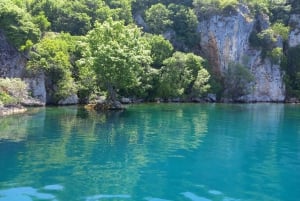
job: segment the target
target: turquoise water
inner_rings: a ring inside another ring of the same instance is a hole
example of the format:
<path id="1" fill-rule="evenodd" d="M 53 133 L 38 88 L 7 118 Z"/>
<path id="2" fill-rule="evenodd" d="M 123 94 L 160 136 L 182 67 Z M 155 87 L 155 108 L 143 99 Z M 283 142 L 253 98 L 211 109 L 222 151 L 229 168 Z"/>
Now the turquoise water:
<path id="1" fill-rule="evenodd" d="M 0 118 L 0 201 L 128 201 L 262 201 L 300 201 L 300 105 L 268 104 L 238 105 L 206 104 L 144 104 L 130 106 L 123 112 L 97 113 L 85 111 L 83 108 L 69 107 L 38 109 L 27 114 Z"/>

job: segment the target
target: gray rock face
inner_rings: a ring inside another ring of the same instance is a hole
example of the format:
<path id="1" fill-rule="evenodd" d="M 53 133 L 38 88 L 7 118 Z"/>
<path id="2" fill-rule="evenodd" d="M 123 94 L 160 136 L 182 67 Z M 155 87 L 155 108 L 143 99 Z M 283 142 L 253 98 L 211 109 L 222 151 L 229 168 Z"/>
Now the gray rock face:
<path id="1" fill-rule="evenodd" d="M 10 45 L 6 39 L 6 38 L 0 30 L 0 77 L 8 77 L 10 78 L 19 77 L 19 78 L 23 76 L 27 59 L 24 55 L 20 54 L 14 47 Z"/>
<path id="2" fill-rule="evenodd" d="M 75 94 L 72 95 L 62 100 L 58 101 L 58 104 L 61 105 L 71 105 L 78 104 L 79 99 L 77 95 Z"/>
<path id="3" fill-rule="evenodd" d="M 122 97 L 120 101 L 122 104 L 128 104 L 132 103 L 132 100 L 130 98 Z"/>
<path id="4" fill-rule="evenodd" d="M 227 17 L 226 16 L 216 15 L 213 16 L 209 19 L 201 22 L 198 27 L 198 30 L 201 36 L 201 48 L 204 53 L 209 59 L 217 71 L 224 72 L 227 68 L 228 64 L 233 61 L 242 62 L 245 55 L 249 48 L 248 41 L 250 35 L 252 31 L 254 24 L 254 20 L 248 17 L 249 11 L 246 9 L 244 9 L 244 13 L 240 11 L 235 15 Z"/>
<path id="5" fill-rule="evenodd" d="M 294 46 L 300 45 L 300 14 L 292 14 L 290 18 L 290 22 L 289 22 L 291 27 L 293 27 L 292 31 L 290 32 L 289 39 L 288 44 L 289 42 L 289 47 L 296 47 Z"/>
<path id="6" fill-rule="evenodd" d="M 45 77 L 43 73 L 30 77 L 26 77 L 25 69 L 27 58 L 19 52 L 12 46 L 8 42 L 5 36 L 0 32 L 0 77 L 19 78 L 23 79 L 28 85 L 29 93 L 33 98 L 29 98 L 24 101 L 24 105 L 28 105 L 41 106 L 46 104 L 46 100 Z"/>
<path id="7" fill-rule="evenodd" d="M 43 73 L 40 73 L 34 77 L 26 78 L 24 80 L 28 85 L 30 91 L 30 95 L 34 98 L 38 99 L 40 102 L 44 103 L 45 106 L 46 102 L 46 94 L 45 81 L 45 77 Z"/>
<path id="8" fill-rule="evenodd" d="M 255 78 L 255 81 L 253 89 L 251 94 L 248 95 L 240 98 L 241 101 L 250 102 L 283 102 L 285 99 L 285 86 L 281 76 L 283 76 L 279 65 L 272 65 L 272 64 L 269 59 L 265 59 L 262 63 L 260 57 L 258 57 L 253 64 L 252 68 L 252 72 Z"/>
<path id="9" fill-rule="evenodd" d="M 285 95 L 285 87 L 283 81 L 283 76 L 278 65 L 273 65 L 269 59 L 261 59 L 261 51 L 250 47 L 249 40 L 250 35 L 253 30 L 256 23 L 259 23 L 261 28 L 268 28 L 269 22 L 267 16 L 259 15 L 256 19 L 252 18 L 247 7 L 243 6 L 239 6 L 235 15 L 227 16 L 217 15 L 213 16 L 207 20 L 201 22 L 198 27 L 198 31 L 201 36 L 201 40 L 200 44 L 202 53 L 206 56 L 213 67 L 213 71 L 221 75 L 228 69 L 228 65 L 232 62 L 244 64 L 253 73 L 255 81 L 251 84 L 255 86 L 250 94 L 241 98 L 241 100 L 248 102 L 253 102 L 270 101 L 279 102 L 284 101 Z"/>

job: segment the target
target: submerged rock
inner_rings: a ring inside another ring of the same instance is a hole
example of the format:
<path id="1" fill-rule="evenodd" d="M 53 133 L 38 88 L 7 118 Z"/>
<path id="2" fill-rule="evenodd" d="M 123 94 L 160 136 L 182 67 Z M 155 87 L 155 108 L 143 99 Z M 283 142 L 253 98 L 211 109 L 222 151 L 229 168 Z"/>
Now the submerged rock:
<path id="1" fill-rule="evenodd" d="M 120 103 L 122 102 L 116 101 L 101 101 L 103 102 L 99 102 L 86 105 L 85 108 L 89 110 L 103 111 L 114 110 L 122 110 L 126 108 Z"/>
<path id="2" fill-rule="evenodd" d="M 18 114 L 26 112 L 28 110 L 25 107 L 17 105 L 17 106 L 1 107 L 0 108 L 0 116 L 5 116 L 14 114 Z"/>

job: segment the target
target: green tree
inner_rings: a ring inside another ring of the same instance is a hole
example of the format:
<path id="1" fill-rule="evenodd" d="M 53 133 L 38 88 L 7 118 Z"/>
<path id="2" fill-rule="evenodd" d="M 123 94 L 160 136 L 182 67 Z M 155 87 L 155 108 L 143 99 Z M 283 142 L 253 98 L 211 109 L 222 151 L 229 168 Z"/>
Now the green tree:
<path id="1" fill-rule="evenodd" d="M 27 98 L 28 94 L 28 91 L 26 83 L 19 78 L 0 78 L 0 102 L 1 102 L 5 105 L 16 104 L 20 104 L 23 98 Z"/>
<path id="2" fill-rule="evenodd" d="M 152 66 L 156 68 L 160 68 L 163 64 L 163 61 L 168 58 L 172 56 L 173 50 L 174 49 L 171 43 L 162 36 L 160 35 L 146 35 L 147 39 L 149 42 L 151 46 L 151 55 L 153 62 Z"/>
<path id="3" fill-rule="evenodd" d="M 182 42 L 189 47 L 193 47 L 198 41 L 199 40 L 197 32 L 198 20 L 196 15 L 192 9 L 185 6 L 180 5 L 170 4 L 168 7 L 172 12 L 173 29 L 175 30 L 176 34 L 177 40 Z"/>
<path id="4" fill-rule="evenodd" d="M 72 76 L 72 67 L 70 61 L 69 45 L 63 36 L 56 36 L 55 34 L 51 35 L 51 34 L 45 37 L 42 41 L 34 46 L 34 51 L 31 52 L 31 58 L 27 66 L 29 71 L 33 73 L 41 71 L 45 72 L 47 80 L 47 92 L 49 96 L 55 103 L 60 100 L 69 96 L 77 93 L 77 89 L 76 85 Z"/>
<path id="5" fill-rule="evenodd" d="M 150 48 L 145 39 L 141 35 L 141 31 L 135 26 L 131 25 L 125 26 L 123 21 L 114 21 L 110 19 L 101 24 L 96 22 L 95 28 L 88 33 L 87 38 L 87 47 L 82 63 L 89 65 L 96 73 L 98 84 L 107 91 L 107 98 L 110 100 L 116 100 L 116 93 L 120 90 L 126 90 L 140 86 L 141 82 L 142 73 L 151 64 Z"/>
<path id="6" fill-rule="evenodd" d="M 106 4 L 111 8 L 111 12 L 114 14 L 112 16 L 114 20 L 124 20 L 126 25 L 133 22 L 132 13 L 132 1 L 134 0 L 105 0 Z"/>
<path id="7" fill-rule="evenodd" d="M 276 22 L 278 23 L 274 23 L 271 28 L 274 32 L 276 34 L 281 36 L 284 41 L 287 41 L 289 36 L 290 29 L 289 27 L 284 25 L 285 24 L 280 23 Z"/>
<path id="8" fill-rule="evenodd" d="M 164 66 L 160 70 L 160 84 L 158 90 L 158 96 L 163 98 L 182 97 L 185 95 L 191 95 L 198 96 L 205 92 L 208 87 L 207 83 L 209 78 L 209 74 L 202 66 L 203 60 L 202 58 L 191 53 L 186 54 L 181 52 L 175 52 L 172 57 L 169 58 L 164 61 Z"/>
<path id="9" fill-rule="evenodd" d="M 36 24 L 33 23 L 33 21 L 32 16 L 28 13 L 27 13 L 25 9 L 21 8 L 16 5 L 10 0 L 0 0 L 0 26 L 5 35 L 14 46 L 19 49 L 27 43 L 27 45 L 31 43 L 31 42 L 36 43 L 39 39 L 41 34 L 39 29 Z M 27 41 L 32 41 L 28 43 Z M 27 49 L 29 48 L 24 48 Z"/>
<path id="10" fill-rule="evenodd" d="M 276 48 L 275 48 L 268 52 L 267 55 L 271 60 L 272 64 L 280 64 L 284 56 L 283 51 L 283 49 L 278 47 Z"/>
<path id="11" fill-rule="evenodd" d="M 43 33 L 49 29 L 51 25 L 51 24 L 48 20 L 44 13 L 45 12 L 40 12 L 38 15 L 33 17 L 33 19 L 34 23 L 38 25 L 42 33 Z"/>
<path id="12" fill-rule="evenodd" d="M 247 67 L 242 65 L 243 64 L 235 63 L 229 63 L 227 71 L 224 76 L 225 92 L 225 96 L 234 100 L 236 100 L 242 96 L 249 94 L 251 89 L 251 84 L 254 80 L 254 78 L 252 74 Z"/>
<path id="13" fill-rule="evenodd" d="M 161 34 L 165 32 L 168 28 L 170 28 L 173 23 L 171 19 L 170 21 L 170 16 L 171 12 L 172 11 L 168 10 L 166 6 L 160 3 L 153 5 L 148 9 L 145 12 L 145 18 L 148 25 L 152 33 Z"/>

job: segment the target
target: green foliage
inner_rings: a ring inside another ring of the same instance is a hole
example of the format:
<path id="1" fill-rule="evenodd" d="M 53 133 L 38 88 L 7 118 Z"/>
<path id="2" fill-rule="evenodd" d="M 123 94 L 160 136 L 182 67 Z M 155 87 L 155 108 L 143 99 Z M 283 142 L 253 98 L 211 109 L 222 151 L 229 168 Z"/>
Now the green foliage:
<path id="1" fill-rule="evenodd" d="M 295 47 L 289 48 L 289 50 L 287 52 L 287 60 L 285 65 L 282 65 L 283 71 L 284 69 L 286 73 L 285 78 L 285 82 L 287 90 L 287 95 L 290 97 L 300 97 L 300 45 Z"/>
<path id="2" fill-rule="evenodd" d="M 274 23 L 271 27 L 271 28 L 274 32 L 276 34 L 281 36 L 284 41 L 287 41 L 289 36 L 290 29 L 289 27 L 284 25 L 285 24 L 280 23 L 276 22 L 278 23 Z"/>
<path id="3" fill-rule="evenodd" d="M 43 14 L 47 20 L 51 23 L 51 27 L 53 31 L 60 32 L 62 31 L 77 35 L 85 34 L 91 27 L 90 16 L 87 15 L 88 9 L 84 3 L 79 1 L 70 1 L 48 0 L 33 0 L 31 4 L 29 5 L 32 15 L 37 16 L 37 18 L 44 18 Z M 44 19 L 42 23 L 42 28 L 46 28 L 47 24 Z"/>
<path id="4" fill-rule="evenodd" d="M 269 28 L 269 29 L 264 30 L 261 32 L 257 34 L 258 38 L 260 41 L 260 45 L 265 48 L 270 49 L 274 46 L 274 44 L 277 40 L 277 36 L 273 29 Z"/>
<path id="5" fill-rule="evenodd" d="M 177 38 L 177 41 L 181 41 L 182 42 L 189 47 L 193 47 L 199 40 L 198 35 L 196 31 L 197 31 L 198 20 L 196 15 L 193 10 L 185 6 L 180 5 L 170 4 L 168 8 L 172 11 L 172 13 L 173 29 L 175 30 Z"/>
<path id="6" fill-rule="evenodd" d="M 169 57 L 171 57 L 174 49 L 172 45 L 168 40 L 164 39 L 164 37 L 160 35 L 147 35 L 146 37 L 150 44 L 151 48 L 151 57 L 153 61 L 152 66 L 156 68 L 160 68 L 163 64 L 163 61 Z"/>
<path id="7" fill-rule="evenodd" d="M 271 50 L 272 51 L 267 52 L 267 56 L 270 58 L 272 63 L 275 64 L 280 64 L 282 59 L 283 59 L 283 49 L 278 47 Z"/>
<path id="8" fill-rule="evenodd" d="M 0 105 L 3 105 L 4 106 L 17 104 L 17 102 L 15 98 L 4 92 L 0 90 Z"/>
<path id="9" fill-rule="evenodd" d="M 269 5 L 270 1 L 268 0 L 244 0 L 246 4 L 247 3 L 249 5 L 250 9 L 251 9 L 256 12 L 268 13 L 269 11 Z"/>
<path id="10" fill-rule="evenodd" d="M 237 6 L 238 2 L 237 0 L 193 0 L 193 5 L 196 13 L 198 17 L 202 18 L 203 17 L 210 16 L 214 14 L 219 14 L 224 13 L 225 10 L 234 8 Z"/>
<path id="11" fill-rule="evenodd" d="M 17 104 L 21 102 L 22 99 L 28 97 L 27 86 L 20 78 L 0 78 L 0 101 L 5 105 Z"/>
<path id="12" fill-rule="evenodd" d="M 49 34 L 39 43 L 34 46 L 35 51 L 31 53 L 31 58 L 27 66 L 29 70 L 34 72 L 43 71 L 45 72 L 48 80 L 48 85 L 53 87 L 48 87 L 48 91 L 49 95 L 53 97 L 55 101 L 65 98 L 70 95 L 75 94 L 77 90 L 71 73 L 72 67 L 70 61 L 70 49 L 71 45 L 64 39 L 69 38 L 64 35 Z"/>
<path id="13" fill-rule="evenodd" d="M 105 0 L 106 4 L 109 5 L 112 10 L 110 11 L 115 14 L 112 15 L 112 16 L 114 20 L 124 20 L 126 25 L 133 22 L 132 13 L 132 1 L 136 1 L 134 0 Z"/>
<path id="14" fill-rule="evenodd" d="M 145 69 L 148 68 L 151 62 L 150 52 L 150 48 L 145 39 L 141 35 L 140 29 L 133 25 L 125 26 L 123 22 L 110 19 L 101 24 L 96 22 L 95 28 L 88 33 L 86 51 L 84 54 L 84 58 L 81 63 L 92 68 L 96 73 L 97 80 L 99 85 L 108 92 L 108 98 L 114 100 L 116 97 L 116 92 L 119 90 L 127 90 L 141 86 L 141 78 Z"/>
<path id="15" fill-rule="evenodd" d="M 238 3 L 238 1 L 236 0 L 221 0 L 220 3 L 220 8 L 223 9 L 230 7 L 235 7 Z"/>
<path id="16" fill-rule="evenodd" d="M 171 11 L 164 5 L 160 3 L 153 5 L 148 9 L 145 12 L 145 19 L 149 28 L 152 33 L 160 34 L 165 32 L 168 28 L 170 28 L 173 23 L 172 20 L 170 20 Z"/>
<path id="17" fill-rule="evenodd" d="M 42 33 L 43 33 L 49 29 L 51 25 L 51 24 L 48 20 L 43 11 L 41 11 L 38 15 L 33 17 L 33 22 L 38 25 Z"/>
<path id="18" fill-rule="evenodd" d="M 276 23 L 271 27 L 269 28 L 264 30 L 257 34 L 254 32 L 251 33 L 249 40 L 250 44 L 254 47 L 259 48 L 262 50 L 262 57 L 265 58 L 266 56 L 270 57 L 271 61 L 275 64 L 279 64 L 283 57 L 283 52 L 282 48 L 277 47 L 277 44 L 276 44 L 280 36 L 285 42 L 288 38 L 289 32 L 289 27 L 284 26 L 282 23 Z"/>
<path id="19" fill-rule="evenodd" d="M 172 57 L 169 58 L 164 61 L 164 66 L 160 70 L 160 81 L 158 89 L 158 96 L 164 98 L 179 97 L 183 97 L 183 95 L 195 96 L 197 97 L 201 95 L 206 92 L 209 87 L 208 83 L 209 75 L 207 71 L 202 67 L 203 60 L 202 58 L 191 53 L 186 54 L 181 52 L 175 52 Z"/>
<path id="20" fill-rule="evenodd" d="M 73 35 L 84 35 L 90 30 L 91 30 L 96 20 L 102 22 L 111 17 L 115 20 L 124 20 L 128 24 L 133 22 L 131 11 L 131 0 L 112 1 L 96 0 L 76 0 L 72 1 L 46 0 L 33 0 L 29 5 L 29 9 L 33 15 L 38 17 L 42 12 L 45 17 L 51 24 L 52 31 L 59 32 L 67 32 Z M 42 22 L 43 26 L 46 25 L 44 20 L 40 22 Z"/>
<path id="21" fill-rule="evenodd" d="M 254 78 L 253 76 L 247 67 L 242 65 L 243 64 L 236 63 L 232 63 L 228 65 L 228 67 L 227 71 L 224 75 L 224 81 L 226 92 L 225 90 L 225 95 L 227 98 L 231 98 L 232 100 L 236 100 L 242 96 L 246 95 L 250 93 L 251 87 L 250 83 L 253 82 Z"/>
<path id="22" fill-rule="evenodd" d="M 0 0 L 0 25 L 1 29 L 12 44 L 19 49 L 24 45 L 26 46 L 26 41 L 29 41 L 36 42 L 39 40 L 40 36 L 40 31 L 37 26 L 33 23 L 33 19 L 29 13 L 27 13 L 25 9 L 19 7 L 10 0 Z"/>

